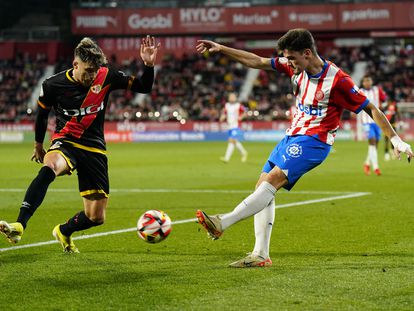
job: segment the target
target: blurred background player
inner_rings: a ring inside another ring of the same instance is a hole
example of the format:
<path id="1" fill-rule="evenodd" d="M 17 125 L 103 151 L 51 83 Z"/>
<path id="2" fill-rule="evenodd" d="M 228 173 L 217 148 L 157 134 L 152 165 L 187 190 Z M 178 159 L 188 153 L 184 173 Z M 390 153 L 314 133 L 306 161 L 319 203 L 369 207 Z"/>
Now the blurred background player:
<path id="1" fill-rule="evenodd" d="M 228 101 L 222 111 L 220 118 L 220 122 L 227 121 L 228 129 L 228 143 L 225 155 L 226 156 L 219 158 L 225 163 L 229 162 L 235 148 L 237 148 L 241 154 L 241 161 L 246 163 L 247 159 L 248 153 L 243 146 L 240 141 L 242 134 L 240 127 L 240 123 L 245 115 L 246 108 L 242 104 L 237 101 L 237 95 L 234 93 L 230 93 L 228 96 Z"/>
<path id="2" fill-rule="evenodd" d="M 364 172 L 366 175 L 370 175 L 372 169 L 377 176 L 381 175 L 378 162 L 378 143 L 380 139 L 381 135 L 381 129 L 375 122 L 366 112 L 362 112 L 362 121 L 364 128 L 368 141 L 368 151 L 366 159 L 364 163 Z M 382 106 L 386 99 L 386 95 L 382 88 L 378 86 L 374 86 L 371 76 L 367 75 L 363 77 L 361 82 L 362 86 L 361 90 L 369 100 L 372 104 L 381 109 Z"/>
<path id="3" fill-rule="evenodd" d="M 396 101 L 391 98 L 388 98 L 385 104 L 382 109 L 386 117 L 390 123 L 393 128 L 397 131 L 397 125 L 401 118 L 399 113 L 398 108 Z M 384 135 L 384 152 L 385 150 L 384 159 L 385 161 L 389 161 L 391 159 L 391 155 L 389 151 L 390 145 L 390 141 L 388 137 Z"/>
<path id="4" fill-rule="evenodd" d="M 35 147 L 32 159 L 43 165 L 38 174 L 28 188 L 21 206 L 17 221 L 11 224 L 0 220 L 0 232 L 4 234 L 10 243 L 18 243 L 21 238 L 29 220 L 43 201 L 49 186 L 57 176 L 68 175 L 77 170 L 80 195 L 83 199 L 84 209 L 69 219 L 66 223 L 54 226 L 53 235 L 61 244 L 65 252 L 72 253 L 79 252 L 71 238 L 72 233 L 103 224 L 105 219 L 105 213 L 108 201 L 109 189 L 108 166 L 106 152 L 106 144 L 103 131 L 106 109 L 110 92 L 117 89 L 127 89 L 134 92 L 147 93 L 151 91 L 154 80 L 154 66 L 159 45 L 155 46 L 155 38 L 147 36 L 141 40 L 140 55 L 145 65 L 142 76 L 138 78 L 127 75 L 120 71 L 107 67 L 107 59 L 103 52 L 95 42 L 89 38 L 83 38 L 74 50 L 73 68 L 61 72 L 50 77 L 43 82 L 38 102 L 38 111 L 35 128 Z M 53 109 L 56 116 L 56 126 L 51 145 L 48 151 L 44 150 L 43 143 L 47 129 L 49 112 Z"/>
<path id="5" fill-rule="evenodd" d="M 291 29 L 278 40 L 278 50 L 283 52 L 284 57 L 264 58 L 253 53 L 228 47 L 209 40 L 200 40 L 196 48 L 200 53 L 209 52 L 220 52 L 248 67 L 274 71 L 288 75 L 291 80 L 298 110 L 282 141 L 276 145 L 263 167 L 261 174 L 256 184 L 256 190 L 241 202 L 232 211 L 221 215 L 209 216 L 199 209 L 196 214 L 199 222 L 213 239 L 218 239 L 227 228 L 240 221 L 254 215 L 254 223 L 255 243 L 253 252 L 229 265 L 235 268 L 264 267 L 272 265 L 269 253 L 271 234 L 275 216 L 275 195 L 280 188 L 291 190 L 302 176 L 322 163 L 328 155 L 335 138 L 341 116 L 344 109 L 358 113 L 363 110 L 368 113 L 390 138 L 395 148 L 396 154 L 402 152 L 406 153 L 409 161 L 413 157 L 412 148 L 397 135 L 382 112 L 360 91 L 350 77 L 333 63 L 324 59 L 318 55 L 312 34 L 307 29 Z"/>

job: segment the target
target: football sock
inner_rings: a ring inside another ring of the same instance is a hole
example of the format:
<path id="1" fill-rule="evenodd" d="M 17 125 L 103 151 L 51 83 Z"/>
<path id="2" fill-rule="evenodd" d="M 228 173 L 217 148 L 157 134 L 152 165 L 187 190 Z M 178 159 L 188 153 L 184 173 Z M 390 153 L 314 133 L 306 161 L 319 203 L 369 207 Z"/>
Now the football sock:
<path id="1" fill-rule="evenodd" d="M 232 212 L 225 214 L 221 216 L 221 221 L 222 229 L 224 230 L 232 225 L 237 222 L 255 214 L 259 212 L 269 205 L 269 204 L 274 198 L 276 191 L 277 191 L 275 187 L 269 183 L 265 181 L 263 181 L 256 190 L 240 203 Z"/>
<path id="2" fill-rule="evenodd" d="M 254 215 L 255 242 L 254 251 L 253 249 L 253 254 L 261 256 L 265 258 L 269 258 L 269 251 L 270 241 L 275 215 L 275 200 L 272 200 L 268 206 L 258 213 Z"/>
<path id="3" fill-rule="evenodd" d="M 225 157 L 224 157 L 226 161 L 229 161 L 231 157 L 234 150 L 234 144 L 230 142 L 229 141 L 225 155 Z"/>
<path id="4" fill-rule="evenodd" d="M 51 168 L 47 166 L 43 166 L 36 177 L 32 182 L 28 188 L 21 206 L 19 215 L 16 222 L 20 222 L 25 229 L 28 221 L 42 202 L 46 194 L 48 188 L 51 182 L 53 182 L 56 177 L 55 173 Z"/>
<path id="5" fill-rule="evenodd" d="M 100 225 L 102 223 L 97 223 L 90 220 L 83 211 L 81 211 L 68 220 L 65 224 L 60 225 L 60 230 L 63 235 L 67 236 L 71 236 L 73 232 L 84 230 L 92 227 Z"/>
<path id="6" fill-rule="evenodd" d="M 372 145 L 368 145 L 368 150 L 366 159 L 364 163 L 366 165 L 370 165 L 370 146 Z"/>
<path id="7" fill-rule="evenodd" d="M 246 151 L 243 146 L 238 140 L 236 143 L 236 147 L 243 155 L 246 154 Z"/>
<path id="8" fill-rule="evenodd" d="M 378 162 L 377 147 L 374 145 L 370 145 L 369 148 L 369 154 L 370 160 L 372 167 L 374 170 L 378 169 Z"/>

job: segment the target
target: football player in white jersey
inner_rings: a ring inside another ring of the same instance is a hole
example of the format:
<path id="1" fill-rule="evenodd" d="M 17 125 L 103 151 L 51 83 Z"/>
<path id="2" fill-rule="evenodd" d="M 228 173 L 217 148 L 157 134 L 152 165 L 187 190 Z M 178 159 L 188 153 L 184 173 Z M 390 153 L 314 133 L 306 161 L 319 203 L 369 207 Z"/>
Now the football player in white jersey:
<path id="1" fill-rule="evenodd" d="M 348 75 L 331 62 L 324 59 L 318 55 L 312 34 L 307 29 L 292 29 L 278 40 L 278 48 L 285 57 L 265 58 L 249 52 L 228 47 L 209 40 L 199 40 L 196 48 L 198 52 L 219 52 L 248 67 L 285 73 L 290 77 L 297 108 L 290 127 L 286 132 L 286 136 L 274 149 L 266 162 L 256 185 L 256 190 L 246 198 L 230 212 L 221 215 L 209 216 L 201 210 L 196 211 L 199 222 L 213 239 L 217 239 L 233 224 L 254 215 L 255 246 L 252 252 L 245 257 L 230 264 L 231 267 L 265 267 L 273 264 L 269 256 L 270 238 L 275 215 L 275 194 L 281 187 L 290 190 L 303 175 L 323 162 L 329 153 L 334 140 L 342 112 L 346 109 L 358 113 L 363 110 L 368 113 L 392 142 L 396 156 L 400 157 L 400 153 L 406 153 L 408 161 L 414 156 L 411 147 L 398 136 L 382 112 L 366 98 Z"/>
<path id="2" fill-rule="evenodd" d="M 235 93 L 230 93 L 228 96 L 228 101 L 223 108 L 222 113 L 220 118 L 220 122 L 227 121 L 228 129 L 228 143 L 224 158 L 219 158 L 225 163 L 229 162 L 235 147 L 239 150 L 241 154 L 241 161 L 246 163 L 248 154 L 243 146 L 240 141 L 242 134 L 240 127 L 240 123 L 245 115 L 246 108 L 241 104 L 237 101 L 237 97 Z"/>
<path id="3" fill-rule="evenodd" d="M 364 172 L 366 175 L 370 175 L 370 169 L 372 169 L 377 176 L 381 175 L 378 162 L 378 143 L 380 139 L 381 135 L 381 129 L 374 121 L 366 112 L 362 112 L 362 121 L 364 128 L 368 141 L 368 152 L 367 157 L 364 163 Z M 363 77 L 361 82 L 362 86 L 361 90 L 371 103 L 375 105 L 376 107 L 381 108 L 387 97 L 382 88 L 378 86 L 374 86 L 372 78 L 368 75 Z"/>

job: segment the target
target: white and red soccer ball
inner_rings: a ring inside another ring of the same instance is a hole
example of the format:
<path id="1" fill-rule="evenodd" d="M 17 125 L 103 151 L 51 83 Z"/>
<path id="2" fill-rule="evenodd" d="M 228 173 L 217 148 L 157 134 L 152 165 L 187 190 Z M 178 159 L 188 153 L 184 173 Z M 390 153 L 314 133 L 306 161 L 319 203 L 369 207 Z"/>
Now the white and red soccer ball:
<path id="1" fill-rule="evenodd" d="M 172 225 L 170 217 L 164 212 L 159 210 L 149 210 L 144 213 L 139 219 L 137 223 L 137 235 L 141 238 L 146 242 L 151 243 L 158 243 L 162 241 L 167 238 L 170 233 L 172 229 Z"/>

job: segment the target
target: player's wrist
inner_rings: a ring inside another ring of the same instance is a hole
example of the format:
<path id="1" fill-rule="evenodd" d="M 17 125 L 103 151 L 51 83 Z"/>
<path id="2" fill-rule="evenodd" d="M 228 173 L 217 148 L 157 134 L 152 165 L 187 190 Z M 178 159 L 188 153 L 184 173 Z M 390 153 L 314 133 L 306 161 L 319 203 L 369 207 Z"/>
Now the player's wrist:
<path id="1" fill-rule="evenodd" d="M 152 63 L 144 61 L 144 65 L 148 67 L 154 67 L 154 63 Z"/>

